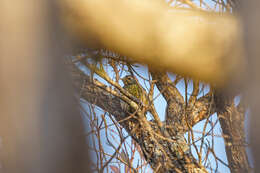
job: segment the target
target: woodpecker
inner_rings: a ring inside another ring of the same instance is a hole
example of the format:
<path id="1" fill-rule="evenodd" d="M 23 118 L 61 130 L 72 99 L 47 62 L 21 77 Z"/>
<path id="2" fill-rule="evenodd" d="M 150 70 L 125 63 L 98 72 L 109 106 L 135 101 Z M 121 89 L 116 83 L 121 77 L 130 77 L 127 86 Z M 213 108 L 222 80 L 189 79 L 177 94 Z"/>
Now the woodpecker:
<path id="1" fill-rule="evenodd" d="M 130 75 L 126 75 L 126 76 L 122 78 L 122 80 L 124 84 L 123 88 L 127 91 L 133 96 L 139 100 L 142 104 L 146 104 L 147 102 L 145 91 L 140 85 L 136 79 L 132 76 Z M 129 105 L 123 101 L 121 101 L 121 106 L 123 110 L 129 112 L 129 113 L 133 113 L 136 111 L 132 109 L 131 109 Z"/>

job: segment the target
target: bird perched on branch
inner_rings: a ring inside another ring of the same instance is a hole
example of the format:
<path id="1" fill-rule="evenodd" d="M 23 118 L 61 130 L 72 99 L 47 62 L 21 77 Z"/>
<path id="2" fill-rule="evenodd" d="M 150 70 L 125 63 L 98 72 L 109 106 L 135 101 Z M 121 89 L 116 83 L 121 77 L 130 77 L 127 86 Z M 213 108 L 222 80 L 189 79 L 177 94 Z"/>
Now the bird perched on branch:
<path id="1" fill-rule="evenodd" d="M 122 80 L 124 84 L 123 88 L 127 91 L 133 96 L 139 100 L 142 105 L 147 104 L 148 102 L 147 98 L 145 91 L 138 82 L 132 75 L 126 75 Z M 136 111 L 133 109 L 131 109 L 129 105 L 123 101 L 121 101 L 121 106 L 123 110 L 129 112 L 129 113 L 133 113 Z"/>

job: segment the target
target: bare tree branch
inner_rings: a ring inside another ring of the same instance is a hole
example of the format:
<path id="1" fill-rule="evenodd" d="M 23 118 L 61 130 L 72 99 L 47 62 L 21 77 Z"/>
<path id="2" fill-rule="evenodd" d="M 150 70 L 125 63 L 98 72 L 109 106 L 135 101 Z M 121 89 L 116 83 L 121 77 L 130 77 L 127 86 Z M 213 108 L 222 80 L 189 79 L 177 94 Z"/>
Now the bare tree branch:
<path id="1" fill-rule="evenodd" d="M 160 172 L 164 171 L 183 172 L 189 172 L 189 170 L 199 170 L 203 172 L 207 172 L 204 167 L 199 165 L 198 164 L 191 154 L 188 146 L 183 136 L 178 137 L 174 136 L 168 138 L 164 137 L 161 133 L 157 123 L 149 122 L 146 120 L 142 121 L 139 117 L 134 116 L 124 121 L 121 121 L 127 118 L 129 114 L 121 109 L 120 102 L 120 97 L 113 97 L 111 93 L 106 90 L 105 87 L 101 88 L 99 82 L 95 80 L 91 80 L 91 78 L 82 72 L 75 66 L 71 68 L 75 81 L 75 85 L 78 90 L 82 89 L 82 98 L 86 99 L 89 102 L 98 106 L 104 110 L 112 114 L 122 127 L 124 127 L 133 138 L 139 144 L 146 159 L 153 169 Z M 148 125 L 144 123 L 146 121 Z M 83 83 L 85 85 L 82 87 Z"/>
<path id="2" fill-rule="evenodd" d="M 221 125 L 223 135 L 227 137 L 224 138 L 225 143 L 225 147 L 229 164 L 230 170 L 232 173 L 249 172 L 251 171 L 246 151 L 246 148 L 248 145 L 245 140 L 245 136 L 244 119 L 245 113 L 244 111 L 240 112 L 239 107 L 235 107 L 234 103 L 233 98 L 224 97 L 223 99 L 223 96 L 221 101 L 225 103 L 224 109 L 223 107 L 217 108 L 218 117 Z M 214 95 L 218 94 L 220 93 L 214 93 L 216 94 Z M 226 99 L 225 101 L 223 100 Z"/>

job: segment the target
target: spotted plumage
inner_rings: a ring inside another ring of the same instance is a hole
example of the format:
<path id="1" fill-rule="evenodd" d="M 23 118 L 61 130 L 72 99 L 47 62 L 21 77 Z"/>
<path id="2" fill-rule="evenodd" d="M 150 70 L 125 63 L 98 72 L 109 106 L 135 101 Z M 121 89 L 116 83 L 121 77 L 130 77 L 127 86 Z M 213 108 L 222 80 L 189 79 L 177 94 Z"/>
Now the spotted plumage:
<path id="1" fill-rule="evenodd" d="M 145 92 L 143 88 L 139 85 L 137 81 L 133 76 L 129 75 L 128 75 L 123 78 L 122 79 L 122 80 L 124 84 L 123 88 L 127 91 L 133 96 L 139 100 L 143 105 L 146 101 L 147 100 L 144 92 Z M 134 110 L 129 108 L 131 107 L 126 103 L 123 101 L 122 100 L 121 105 L 122 109 L 125 111 L 130 112 L 128 113 L 133 113 L 134 111 Z"/>

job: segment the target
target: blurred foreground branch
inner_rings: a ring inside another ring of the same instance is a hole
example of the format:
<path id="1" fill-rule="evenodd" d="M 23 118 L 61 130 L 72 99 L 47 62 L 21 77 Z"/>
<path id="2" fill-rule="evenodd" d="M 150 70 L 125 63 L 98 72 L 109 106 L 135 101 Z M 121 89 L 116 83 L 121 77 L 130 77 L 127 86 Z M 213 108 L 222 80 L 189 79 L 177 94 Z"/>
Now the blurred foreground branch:
<path id="1" fill-rule="evenodd" d="M 138 62 L 148 64 L 154 68 L 162 68 L 177 73 L 194 77 L 209 82 L 217 83 L 218 85 L 222 85 L 231 80 L 236 82 L 242 78 L 244 73 L 244 67 L 243 52 L 239 22 L 234 16 L 214 13 L 204 12 L 199 9 L 193 10 L 183 10 L 171 9 L 156 1 L 140 1 L 136 0 L 128 1 L 114 0 L 110 1 L 100 0 L 89 0 L 87 1 L 79 0 L 72 2 L 64 0 L 60 1 L 63 8 L 64 19 L 68 28 L 88 43 L 95 44 L 92 41 L 121 54 L 132 58 Z"/>
<path id="2" fill-rule="evenodd" d="M 260 83 L 260 77 L 259 79 L 260 70 L 259 65 L 260 67 L 260 51 L 259 47 L 260 41 L 259 19 L 260 13 L 259 9 L 260 7 L 260 2 L 257 0 L 253 0 L 251 1 L 241 1 L 242 5 L 241 12 L 243 21 L 245 45 L 246 55 L 248 59 L 250 70 L 249 68 L 249 73 L 250 77 L 245 81 L 248 85 L 246 92 L 247 98 L 250 104 L 250 127 L 249 125 L 250 131 L 250 143 L 252 151 L 252 156 L 253 154 L 255 172 L 258 172 L 260 168 L 260 150 L 259 148 L 260 140 L 259 136 L 260 130 L 259 126 L 260 122 L 259 114 L 260 112 L 260 97 L 259 93 Z"/>
<path id="3" fill-rule="evenodd" d="M 0 8 L 1 12 L 0 17 L 1 21 L 0 26 L 0 92 L 0 106 L 1 110 L 0 121 L 0 173 L 59 173 L 86 172 L 87 163 L 86 146 L 86 139 L 84 135 L 84 129 L 79 110 L 77 108 L 71 85 L 62 62 L 62 58 L 66 49 L 62 46 L 60 40 L 65 38 L 61 31 L 57 21 L 55 17 L 56 9 L 51 1 L 41 1 L 27 0 L 11 1 L 5 0 L 0 2 Z"/>

